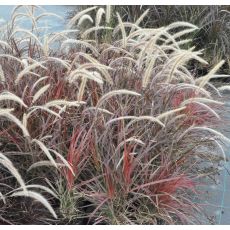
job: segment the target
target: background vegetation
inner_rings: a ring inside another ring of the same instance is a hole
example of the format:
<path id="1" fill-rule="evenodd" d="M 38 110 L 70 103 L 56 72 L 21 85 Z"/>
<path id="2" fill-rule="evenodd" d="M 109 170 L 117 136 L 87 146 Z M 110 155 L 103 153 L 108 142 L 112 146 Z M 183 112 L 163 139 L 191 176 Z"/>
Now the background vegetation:
<path id="1" fill-rule="evenodd" d="M 145 28 L 157 28 L 168 25 L 173 22 L 182 21 L 189 22 L 199 27 L 199 29 L 190 34 L 191 41 L 190 46 L 195 46 L 199 49 L 203 49 L 204 56 L 210 65 L 204 67 L 196 64 L 193 68 L 197 68 L 200 74 L 207 72 L 212 65 L 216 64 L 223 59 L 227 61 L 221 69 L 221 73 L 225 74 L 229 74 L 230 70 L 230 45 L 229 41 L 230 33 L 230 7 L 228 6 L 215 5 L 209 6 L 198 6 L 190 5 L 192 6 L 174 5 L 158 5 L 148 6 L 144 5 L 140 6 L 139 5 L 125 6 L 113 5 L 113 10 L 111 23 L 115 23 L 116 19 L 116 12 L 119 12 L 123 21 L 134 22 L 148 9 L 148 13 L 145 18 L 141 21 L 140 25 Z M 77 10 L 86 8 L 89 6 L 81 6 L 76 8 Z M 76 11 L 73 10 L 69 15 L 70 18 Z M 96 10 L 91 12 L 91 16 L 96 14 Z"/>

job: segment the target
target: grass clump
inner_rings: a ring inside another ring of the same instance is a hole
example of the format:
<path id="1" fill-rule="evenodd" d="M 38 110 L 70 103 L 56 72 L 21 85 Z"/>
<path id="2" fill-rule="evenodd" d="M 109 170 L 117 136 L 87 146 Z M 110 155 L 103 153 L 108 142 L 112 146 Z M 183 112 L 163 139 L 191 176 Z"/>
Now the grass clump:
<path id="1" fill-rule="evenodd" d="M 223 62 L 214 67 L 209 74 L 196 78 L 188 66 L 190 60 L 203 64 L 207 63 L 201 56 L 202 52 L 193 47 L 185 49 L 185 44 L 189 43 L 189 33 L 198 29 L 188 22 L 175 22 L 165 27 L 144 29 L 140 26 L 142 21 L 148 14 L 148 10 L 134 23 L 123 21 L 118 12 L 116 22 L 110 23 L 111 7 L 104 9 L 93 7 L 78 13 L 68 22 L 66 31 L 49 34 L 41 33 L 33 14 L 41 9 L 37 7 L 25 7 L 29 12 L 25 15 L 32 20 L 31 30 L 19 29 L 17 25 L 23 15 L 17 12 L 21 6 L 14 10 L 11 21 L 1 29 L 0 84 L 0 115 L 1 129 L 0 141 L 1 185 L 0 202 L 4 203 L 0 211 L 0 219 L 4 222 L 21 224 L 25 223 L 114 224 L 184 224 L 199 223 L 203 211 L 200 205 L 193 202 L 193 198 L 199 191 L 197 187 L 200 177 L 208 176 L 202 170 L 202 164 L 210 163 L 214 168 L 218 166 L 218 162 L 225 159 L 224 147 L 230 140 L 215 129 L 222 119 L 219 111 L 223 106 L 221 92 L 209 82 Z M 71 26 L 82 25 L 86 21 L 93 22 L 90 28 L 76 30 Z M 87 14 L 96 9 L 97 11 L 95 20 Z M 106 17 L 106 21 L 103 25 L 102 17 Z M 16 212 L 22 217 L 12 216 Z M 182 34 L 188 37 L 181 39 Z"/>

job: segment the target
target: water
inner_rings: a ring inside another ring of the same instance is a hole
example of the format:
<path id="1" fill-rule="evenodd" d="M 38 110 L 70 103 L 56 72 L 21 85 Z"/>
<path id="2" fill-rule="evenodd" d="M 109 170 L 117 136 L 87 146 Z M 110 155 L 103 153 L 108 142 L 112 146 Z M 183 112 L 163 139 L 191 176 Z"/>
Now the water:
<path id="1" fill-rule="evenodd" d="M 226 149 L 226 156 L 228 161 L 221 163 L 219 170 L 219 175 L 216 175 L 216 186 L 211 179 L 209 182 L 210 186 L 209 184 L 205 189 L 204 193 L 202 197 L 203 202 L 206 206 L 205 211 L 209 217 L 210 223 L 224 225 L 230 225 L 230 160 L 230 144 L 227 144 Z M 226 137 L 230 138 L 230 131 L 228 126 L 230 118 L 229 113 L 230 115 L 230 95 L 225 95 L 225 107 L 222 112 L 223 120 L 225 120 L 219 129 Z"/>
<path id="2" fill-rule="evenodd" d="M 66 20 L 65 21 L 66 15 L 66 13 L 75 7 L 76 6 L 49 5 L 43 5 L 45 6 L 41 6 L 45 11 L 50 13 L 54 13 L 62 17 L 65 20 L 61 20 L 60 18 L 52 16 L 48 16 L 44 17 L 40 20 L 39 21 L 38 26 L 42 27 L 44 26 L 48 26 L 49 28 L 49 32 L 57 32 L 63 30 L 65 26 Z M 0 25 L 10 20 L 12 11 L 16 7 L 13 5 L 0 5 Z M 20 27 L 29 29 L 31 26 L 31 21 L 30 19 L 29 21 L 27 17 L 25 17 L 20 21 L 19 25 Z M 35 13 L 37 16 L 44 12 L 40 9 L 37 9 Z M 17 12 L 24 13 L 27 11 L 23 8 L 22 8 Z"/>

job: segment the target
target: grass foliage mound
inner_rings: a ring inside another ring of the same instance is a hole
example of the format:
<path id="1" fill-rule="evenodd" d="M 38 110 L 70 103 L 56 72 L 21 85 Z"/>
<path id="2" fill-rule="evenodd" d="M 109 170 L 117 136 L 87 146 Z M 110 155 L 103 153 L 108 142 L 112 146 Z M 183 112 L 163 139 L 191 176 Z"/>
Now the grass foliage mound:
<path id="1" fill-rule="evenodd" d="M 62 223 L 107 224 L 188 224 L 199 223 L 203 207 L 195 203 L 193 197 L 200 192 L 198 188 L 199 178 L 208 175 L 202 167 L 208 162 L 215 168 L 218 162 L 225 159 L 225 146 L 230 140 L 217 131 L 218 124 L 223 121 L 219 112 L 223 107 L 221 91 L 230 90 L 228 86 L 217 88 L 209 82 L 225 62 L 221 61 L 205 76 L 196 76 L 188 66 L 191 61 L 205 65 L 209 64 L 202 57 L 202 51 L 192 47 L 187 48 L 191 33 L 199 29 L 192 24 L 185 22 L 176 22 L 160 28 L 141 28 L 140 24 L 148 14 L 148 10 L 134 22 L 123 21 L 117 12 L 115 26 L 111 26 L 111 7 L 105 9 L 92 7 L 78 13 L 67 22 L 65 30 L 55 33 L 45 33 L 46 29 L 38 26 L 39 19 L 49 16 L 58 17 L 58 15 L 46 13 L 39 7 L 18 6 L 13 12 L 11 20 L 0 28 L 0 160 L 0 222 L 12 224 L 58 224 Z M 31 21 L 31 29 L 21 28 L 20 21 L 25 18 Z M 96 8 L 97 12 L 95 18 L 90 17 L 90 12 Z M 88 25 L 83 30 L 84 23 Z M 74 29 L 77 24 L 80 29 Z"/>

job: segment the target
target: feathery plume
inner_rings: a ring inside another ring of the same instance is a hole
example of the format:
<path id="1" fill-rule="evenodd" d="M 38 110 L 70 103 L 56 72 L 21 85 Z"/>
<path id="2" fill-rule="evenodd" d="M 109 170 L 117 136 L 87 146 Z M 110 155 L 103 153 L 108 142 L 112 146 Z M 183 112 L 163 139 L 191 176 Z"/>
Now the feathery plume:
<path id="1" fill-rule="evenodd" d="M 196 29 L 200 29 L 198 27 L 192 24 L 187 22 L 182 21 L 180 22 L 176 22 L 172 23 L 166 27 L 167 30 L 176 29 L 174 28 L 183 27 L 188 27 Z"/>
<path id="2" fill-rule="evenodd" d="M 4 204 L 6 204 L 6 200 L 4 195 L 0 192 L 0 200 L 2 200 Z"/>
<path id="3" fill-rule="evenodd" d="M 49 193 L 53 196 L 58 199 L 58 197 L 56 193 L 53 192 L 55 191 L 53 191 L 49 188 L 45 186 L 36 184 L 32 184 L 30 185 L 26 185 L 26 189 L 30 188 L 34 188 L 43 190 Z M 18 188 L 13 191 L 17 191 L 21 189 L 22 188 Z"/>
<path id="4" fill-rule="evenodd" d="M 96 107 L 98 108 L 103 102 L 113 96 L 119 95 L 123 95 L 123 94 L 127 95 L 140 96 L 142 95 L 138 93 L 136 93 L 136 92 L 124 89 L 119 89 L 121 90 L 115 90 L 111 91 L 106 94 L 102 96 L 98 102 Z"/>
<path id="5" fill-rule="evenodd" d="M 30 166 L 27 170 L 28 172 L 31 171 L 31 170 L 36 168 L 39 167 L 48 166 L 46 167 L 54 166 L 56 168 L 53 164 L 53 163 L 47 160 L 45 161 L 39 161 L 32 164 Z M 66 165 L 60 163 L 56 163 L 57 167 L 62 167 Z"/>
<path id="6" fill-rule="evenodd" d="M 7 48 L 12 50 L 11 46 L 6 42 L 1 40 L 0 41 L 0 46 L 5 46 Z"/>
<path id="7" fill-rule="evenodd" d="M 149 9 L 146 9 L 148 10 L 144 10 L 146 11 L 136 20 L 135 25 L 138 26 L 139 26 L 139 25 L 147 15 L 149 13 Z M 130 34 L 134 31 L 134 27 L 132 28 L 131 29 Z"/>
<path id="8" fill-rule="evenodd" d="M 54 159 L 50 153 L 48 149 L 41 141 L 37 139 L 33 139 L 31 143 L 36 143 L 45 154 L 50 161 L 54 166 L 55 167 L 57 168 L 57 164 Z"/>
<path id="9" fill-rule="evenodd" d="M 87 79 L 85 76 L 83 79 L 82 77 L 82 79 L 79 90 L 77 99 L 79 100 L 77 101 L 81 101 L 83 97 L 85 88 L 86 87 Z"/>
<path id="10" fill-rule="evenodd" d="M 10 38 L 14 37 L 12 36 L 19 32 L 23 32 L 27 34 L 31 37 L 34 38 L 35 42 L 36 40 L 40 47 L 43 47 L 43 45 L 37 36 L 35 35 L 30 31 L 26 29 L 18 28 L 14 30 L 11 35 Z"/>
<path id="11" fill-rule="evenodd" d="M 230 85 L 224 85 L 226 86 L 222 86 L 217 89 L 220 91 L 225 91 L 225 90 L 229 91 L 230 89 Z"/>
<path id="12" fill-rule="evenodd" d="M 123 116 L 116 118 L 110 120 L 105 124 L 108 125 L 117 121 L 124 120 L 135 119 L 138 117 L 134 116 Z"/>
<path id="13" fill-rule="evenodd" d="M 27 74 L 32 70 L 38 67 L 43 68 L 41 69 L 47 70 L 47 68 L 41 64 L 45 62 L 39 63 L 40 62 L 36 62 L 34 63 L 31 65 L 30 65 L 20 72 L 17 77 L 15 81 L 15 84 L 18 84 L 19 82 L 25 74 Z"/>
<path id="14" fill-rule="evenodd" d="M 3 82 L 1 83 L 5 83 L 5 77 L 4 72 L 1 65 L 0 66 L 0 83 Z"/>
<path id="15" fill-rule="evenodd" d="M 0 58 L 8 58 L 16 61 L 22 65 L 23 65 L 22 59 L 21 61 L 20 59 L 9 54 L 0 54 Z"/>
<path id="16" fill-rule="evenodd" d="M 105 14 L 105 10 L 103 8 L 99 8 L 96 14 L 96 18 L 95 25 L 97 28 L 100 24 L 103 14 Z"/>
<path id="17" fill-rule="evenodd" d="M 181 103 L 181 106 L 183 106 L 194 101 L 202 102 L 207 103 L 211 103 L 220 105 L 224 105 L 224 103 L 219 101 L 214 100 L 206 98 L 199 98 L 193 97 L 195 98 L 190 98 L 186 100 Z"/>
<path id="18" fill-rule="evenodd" d="M 160 120 L 161 119 L 167 117 L 172 114 L 179 112 L 185 109 L 186 107 L 185 106 L 177 109 L 176 109 L 165 112 L 157 116 L 156 118 Z"/>
<path id="19" fill-rule="evenodd" d="M 49 109 L 48 107 L 44 106 L 33 106 L 29 108 L 29 113 L 25 114 L 25 119 L 27 120 L 31 115 L 33 113 L 37 110 L 39 110 L 37 109 L 43 110 L 55 116 L 60 119 L 61 119 L 61 116 L 57 113 Z"/>
<path id="20" fill-rule="evenodd" d="M 139 116 L 141 117 L 137 117 L 135 118 L 127 124 L 127 128 L 134 123 L 139 121 L 146 120 L 153 122 L 155 122 L 162 126 L 162 127 L 166 127 L 165 126 L 158 118 L 151 116 Z"/>
<path id="21" fill-rule="evenodd" d="M 23 101 L 23 100 L 14 94 L 7 91 L 5 91 L 1 93 L 0 96 L 0 101 L 6 100 L 10 100 L 18 103 L 24 107 L 27 108 L 27 106 Z"/>
<path id="22" fill-rule="evenodd" d="M 77 20 L 81 18 L 82 16 L 91 11 L 97 8 L 97 6 L 93 6 L 95 7 L 86 8 L 88 9 L 82 11 L 78 13 L 67 23 L 67 27 L 70 28 L 75 24 Z"/>
<path id="23" fill-rule="evenodd" d="M 113 113 L 105 109 L 93 107 L 89 107 L 85 109 L 84 112 L 90 110 L 98 110 L 98 111 L 106 113 L 110 115 L 115 115 Z"/>
<path id="24" fill-rule="evenodd" d="M 11 174 L 15 177 L 23 190 L 25 191 L 27 190 L 26 187 L 25 183 L 22 178 L 18 171 L 14 166 L 10 160 L 0 152 L 0 162 L 3 166 L 9 170 Z"/>
<path id="25" fill-rule="evenodd" d="M 201 88 L 205 86 L 206 84 L 213 76 L 220 68 L 225 62 L 223 59 L 222 61 L 220 61 L 211 71 L 210 70 L 208 74 L 202 77 L 197 79 L 196 82 L 199 83 L 200 81 L 199 87 L 201 87 Z"/>
<path id="26" fill-rule="evenodd" d="M 44 205 L 49 211 L 53 216 L 56 220 L 57 218 L 57 216 L 55 212 L 47 200 L 48 199 L 46 199 L 40 194 L 36 192 L 30 191 L 18 191 L 20 192 L 15 192 L 10 196 L 12 197 L 23 196 L 32 198 L 38 201 Z"/>
<path id="27" fill-rule="evenodd" d="M 70 67 L 70 66 L 67 61 L 60 59 L 62 58 L 50 57 L 46 57 L 47 62 L 48 61 L 51 61 L 56 62 L 62 64 L 65 68 L 69 69 Z"/>
<path id="28" fill-rule="evenodd" d="M 71 166 L 63 156 L 55 150 L 53 149 L 47 149 L 52 152 L 56 155 L 57 159 L 58 158 L 62 161 L 64 166 L 65 166 L 70 170 L 73 175 L 75 175 L 75 172 L 74 174 L 73 170 Z"/>
<path id="29" fill-rule="evenodd" d="M 48 108 L 50 107 L 54 107 L 63 105 L 63 106 L 67 105 L 65 106 L 69 106 L 72 107 L 70 106 L 79 107 L 81 105 L 86 103 L 87 102 L 79 101 L 74 101 L 58 100 L 54 100 L 52 101 L 51 101 L 45 104 L 44 106 Z"/>
<path id="30" fill-rule="evenodd" d="M 117 13 L 116 12 L 117 16 L 120 28 L 121 28 L 122 38 L 122 46 L 125 47 L 126 47 L 127 39 L 125 28 L 121 18 L 118 12 Z"/>
<path id="31" fill-rule="evenodd" d="M 41 94 L 42 95 L 49 89 L 50 85 L 51 84 L 48 84 L 39 89 L 33 97 L 32 103 L 36 102 L 37 101 L 40 96 L 41 98 Z"/>
<path id="32" fill-rule="evenodd" d="M 107 5 L 106 8 L 106 14 L 105 12 L 106 16 L 106 23 L 109 24 L 110 22 L 111 16 L 111 12 L 112 6 L 111 5 Z"/>
<path id="33" fill-rule="evenodd" d="M 14 110 L 15 109 L 0 109 L 0 116 L 2 116 L 9 120 L 13 122 L 22 130 L 24 137 L 30 137 L 30 135 L 26 127 L 22 124 L 20 120 L 10 113 L 10 112 Z"/>
<path id="34" fill-rule="evenodd" d="M 87 20 L 91 22 L 92 24 L 93 22 L 93 20 L 91 16 L 87 14 L 86 14 L 82 16 L 81 17 L 79 20 L 79 21 L 77 25 L 78 27 L 81 26 L 82 23 Z"/>
<path id="35" fill-rule="evenodd" d="M 142 87 L 145 88 L 146 88 L 149 82 L 150 77 L 155 63 L 157 57 L 155 55 L 154 57 L 150 59 L 144 74 L 144 76 L 142 80 Z"/>
<path id="36" fill-rule="evenodd" d="M 80 45 L 84 46 L 90 49 L 91 49 L 91 50 L 95 55 L 99 55 L 98 51 L 94 46 L 89 43 L 88 42 L 74 39 L 67 39 L 62 43 L 61 48 L 61 49 L 65 46 L 69 44 L 73 44 Z"/>
<path id="37" fill-rule="evenodd" d="M 40 78 L 39 78 L 33 85 L 31 89 L 31 91 L 32 93 L 35 88 L 40 82 L 49 78 L 49 76 L 45 76 Z"/>

